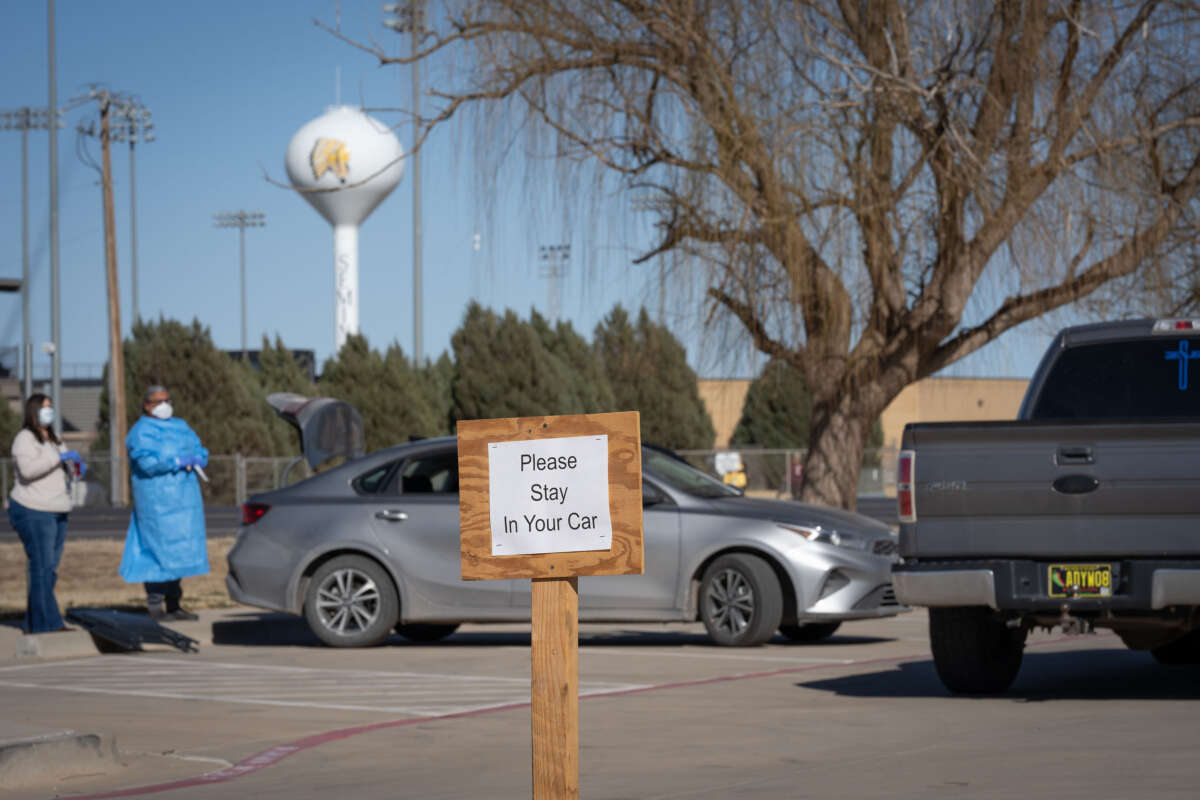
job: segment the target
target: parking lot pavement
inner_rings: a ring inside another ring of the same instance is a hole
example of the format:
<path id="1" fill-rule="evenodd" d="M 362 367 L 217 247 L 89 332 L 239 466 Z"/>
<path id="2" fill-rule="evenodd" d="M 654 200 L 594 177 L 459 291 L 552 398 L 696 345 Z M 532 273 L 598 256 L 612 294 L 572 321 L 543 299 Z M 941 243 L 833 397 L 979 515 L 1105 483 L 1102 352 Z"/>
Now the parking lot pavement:
<path id="1" fill-rule="evenodd" d="M 765 647 L 743 650 L 712 647 L 698 625 L 582 625 L 580 654 L 581 788 L 586 798 L 1005 797 L 1192 797 L 1200 771 L 1192 754 L 1200 674 L 1194 668 L 1161 668 L 1145 654 L 1128 652 L 1114 636 L 1035 636 L 1012 694 L 1001 698 L 951 698 L 942 688 L 929 660 L 923 613 L 846 625 L 827 643 L 798 645 L 778 640 Z M 115 775 L 74 777 L 37 791 L 7 793 L 6 797 L 86 796 L 94 792 L 158 785 L 147 797 L 191 798 L 530 797 L 529 638 L 527 626 L 465 626 L 445 643 L 417 645 L 395 637 L 382 647 L 352 652 L 319 647 L 296 619 L 235 608 L 177 627 L 202 642 L 199 654 L 153 653 L 0 665 L 0 717 L 45 727 L 114 732 L 126 767 Z"/>

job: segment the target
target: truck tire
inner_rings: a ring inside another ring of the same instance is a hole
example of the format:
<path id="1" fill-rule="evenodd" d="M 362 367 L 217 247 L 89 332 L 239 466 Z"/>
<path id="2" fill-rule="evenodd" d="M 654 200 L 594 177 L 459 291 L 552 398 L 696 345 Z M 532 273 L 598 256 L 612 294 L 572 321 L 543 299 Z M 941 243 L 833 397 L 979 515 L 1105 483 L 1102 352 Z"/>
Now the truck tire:
<path id="1" fill-rule="evenodd" d="M 935 667 L 941 681 L 953 694 L 1000 694 L 1007 690 L 1015 678 L 1021 664 L 1026 633 L 1023 628 L 1010 629 L 986 607 L 958 607 L 954 608 L 930 608 L 929 613 L 930 641 Z"/>
<path id="2" fill-rule="evenodd" d="M 1166 665 L 1200 664 L 1200 631 L 1194 630 L 1175 640 L 1151 650 L 1152 655 L 1158 663 Z"/>

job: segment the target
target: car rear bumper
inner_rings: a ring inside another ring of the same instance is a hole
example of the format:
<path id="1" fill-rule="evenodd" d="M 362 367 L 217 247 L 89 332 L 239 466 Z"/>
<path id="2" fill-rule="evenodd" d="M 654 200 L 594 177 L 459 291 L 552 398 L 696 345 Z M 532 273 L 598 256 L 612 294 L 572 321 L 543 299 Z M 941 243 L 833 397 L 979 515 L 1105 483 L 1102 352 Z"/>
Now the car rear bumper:
<path id="1" fill-rule="evenodd" d="M 893 581 L 897 600 L 903 604 L 929 607 L 986 606 L 999 610 L 1038 611 L 1058 609 L 1065 603 L 1074 612 L 1109 610 L 1161 610 L 1176 606 L 1200 606 L 1200 560 L 1097 559 L 1073 558 L 1054 561 L 1006 559 L 980 561 L 947 561 L 898 564 L 893 567 Z M 1114 583 L 1112 596 L 1104 597 L 1066 597 L 1050 595 L 1048 572 L 1052 563 L 1089 564 L 1102 563 L 1111 565 Z"/>

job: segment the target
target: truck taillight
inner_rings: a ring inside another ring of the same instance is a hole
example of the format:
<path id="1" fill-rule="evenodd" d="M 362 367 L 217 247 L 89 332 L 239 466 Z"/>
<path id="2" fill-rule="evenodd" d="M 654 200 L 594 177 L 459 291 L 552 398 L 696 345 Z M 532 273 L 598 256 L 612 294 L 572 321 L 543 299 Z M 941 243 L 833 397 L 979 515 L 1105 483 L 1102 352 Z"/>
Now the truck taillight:
<path id="1" fill-rule="evenodd" d="M 909 523 L 916 521 L 916 513 L 914 488 L 915 478 L 915 452 L 911 450 L 902 450 L 899 455 L 897 477 L 898 517 L 900 522 Z"/>
<path id="2" fill-rule="evenodd" d="M 256 503 L 247 503 L 242 505 L 242 524 L 248 526 L 253 524 L 263 517 L 270 508 L 270 504 Z"/>

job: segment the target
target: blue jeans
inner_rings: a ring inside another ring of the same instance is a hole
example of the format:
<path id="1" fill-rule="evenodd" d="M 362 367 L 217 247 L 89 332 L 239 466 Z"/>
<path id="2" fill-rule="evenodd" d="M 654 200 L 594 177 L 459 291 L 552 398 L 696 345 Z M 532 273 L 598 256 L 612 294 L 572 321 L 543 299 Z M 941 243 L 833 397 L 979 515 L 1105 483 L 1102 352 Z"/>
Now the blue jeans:
<path id="1" fill-rule="evenodd" d="M 25 628 L 30 634 L 60 630 L 64 625 L 54 593 L 58 567 L 63 550 L 68 515 L 64 513 L 46 512 L 26 508 L 10 498 L 8 512 L 9 523 L 17 532 L 24 546 L 28 561 L 27 584 L 27 607 L 25 617 Z"/>

